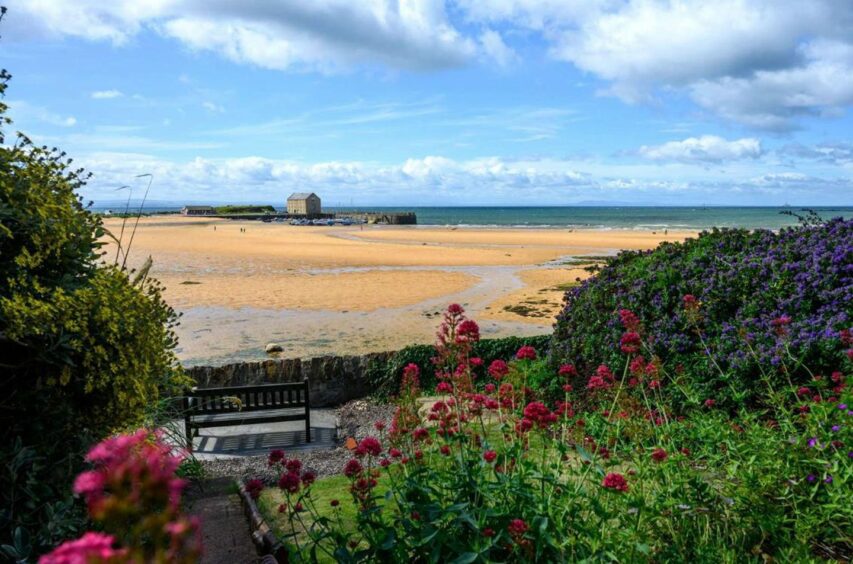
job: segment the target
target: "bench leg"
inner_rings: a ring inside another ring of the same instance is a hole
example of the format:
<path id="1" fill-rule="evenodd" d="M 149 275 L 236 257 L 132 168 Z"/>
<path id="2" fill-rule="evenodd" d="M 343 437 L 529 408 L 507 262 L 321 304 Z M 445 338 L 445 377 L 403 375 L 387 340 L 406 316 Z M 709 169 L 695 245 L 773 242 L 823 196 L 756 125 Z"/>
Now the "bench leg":
<path id="1" fill-rule="evenodd" d="M 193 452 L 193 430 L 190 424 L 188 419 L 186 419 L 185 422 L 186 447 L 189 452 Z"/>
<path id="2" fill-rule="evenodd" d="M 306 413 L 305 425 L 306 441 L 306 442 L 310 443 L 311 441 L 310 417 L 310 413 Z"/>

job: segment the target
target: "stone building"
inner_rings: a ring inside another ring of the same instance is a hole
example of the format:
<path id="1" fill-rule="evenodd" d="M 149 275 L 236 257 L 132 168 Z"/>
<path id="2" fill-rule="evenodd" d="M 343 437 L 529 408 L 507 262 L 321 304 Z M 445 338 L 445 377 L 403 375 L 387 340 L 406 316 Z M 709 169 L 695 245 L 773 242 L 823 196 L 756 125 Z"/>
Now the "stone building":
<path id="1" fill-rule="evenodd" d="M 321 200 L 315 193 L 292 193 L 287 199 L 287 213 L 293 215 L 319 215 L 321 212 Z"/>

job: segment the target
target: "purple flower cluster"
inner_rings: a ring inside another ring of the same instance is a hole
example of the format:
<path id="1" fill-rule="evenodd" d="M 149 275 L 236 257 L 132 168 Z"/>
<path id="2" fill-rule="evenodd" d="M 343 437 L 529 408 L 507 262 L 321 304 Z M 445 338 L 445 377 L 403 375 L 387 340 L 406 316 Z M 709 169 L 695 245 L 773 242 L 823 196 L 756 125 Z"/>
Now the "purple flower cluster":
<path id="1" fill-rule="evenodd" d="M 622 307 L 634 311 L 643 321 L 647 341 L 664 362 L 696 368 L 709 375 L 716 371 L 714 363 L 749 387 L 762 370 L 774 372 L 773 367 L 791 362 L 791 354 L 815 371 L 828 371 L 839 366 L 847 350 L 839 334 L 853 325 L 853 219 L 836 218 L 822 224 L 787 228 L 780 231 L 713 230 L 683 243 L 665 244 L 650 252 L 622 252 L 596 275 L 566 294 L 566 306 L 558 318 L 552 349 L 555 363 L 571 362 L 583 370 L 618 359 L 621 323 L 618 312 Z M 684 312 L 684 295 L 693 295 L 701 306 L 689 316 Z M 710 397 L 723 387 L 709 378 L 705 384 Z"/>

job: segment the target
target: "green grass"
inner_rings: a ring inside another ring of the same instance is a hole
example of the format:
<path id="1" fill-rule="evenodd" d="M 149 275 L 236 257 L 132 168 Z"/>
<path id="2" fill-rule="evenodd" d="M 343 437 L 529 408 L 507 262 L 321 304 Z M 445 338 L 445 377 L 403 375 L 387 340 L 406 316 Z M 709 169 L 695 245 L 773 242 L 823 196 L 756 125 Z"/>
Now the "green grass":
<path id="1" fill-rule="evenodd" d="M 358 511 L 349 491 L 350 481 L 347 477 L 341 475 L 319 479 L 311 486 L 310 495 L 319 517 L 325 517 L 339 522 L 341 526 L 335 528 L 348 532 L 354 532 Z M 285 495 L 279 488 L 266 488 L 256 502 L 260 511 L 274 535 L 280 539 L 298 543 L 301 547 L 308 539 L 307 528 L 311 528 L 312 516 L 307 510 L 300 513 L 304 526 L 300 526 L 298 519 L 292 527 L 287 513 L 279 513 L 279 506 L 287 501 Z M 374 491 L 376 496 L 383 497 L 389 490 L 383 473 L 378 480 L 378 485 Z M 318 552 L 318 562 L 335 562 L 326 553 Z M 340 504 L 336 508 L 331 505 L 331 500 L 338 500 Z"/>

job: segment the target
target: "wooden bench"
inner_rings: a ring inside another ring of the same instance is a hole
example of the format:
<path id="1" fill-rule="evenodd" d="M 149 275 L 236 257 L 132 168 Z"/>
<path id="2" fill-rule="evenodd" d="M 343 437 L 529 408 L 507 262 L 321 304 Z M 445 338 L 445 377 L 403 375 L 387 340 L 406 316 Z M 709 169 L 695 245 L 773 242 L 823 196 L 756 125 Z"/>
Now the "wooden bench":
<path id="1" fill-rule="evenodd" d="M 183 401 L 185 430 L 188 450 L 192 450 L 193 438 L 198 435 L 198 429 L 203 428 L 304 420 L 306 441 L 311 443 L 309 395 L 308 378 L 301 382 L 232 387 L 204 388 L 194 388 L 185 395 Z"/>

